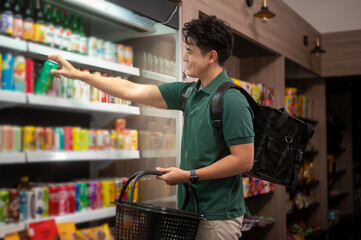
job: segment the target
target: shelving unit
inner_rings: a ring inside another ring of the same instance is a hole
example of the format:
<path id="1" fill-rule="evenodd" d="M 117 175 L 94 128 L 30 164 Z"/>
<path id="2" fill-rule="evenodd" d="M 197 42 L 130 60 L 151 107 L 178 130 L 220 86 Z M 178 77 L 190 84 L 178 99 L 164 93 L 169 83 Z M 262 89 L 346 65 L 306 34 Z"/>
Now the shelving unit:
<path id="1" fill-rule="evenodd" d="M 177 78 L 163 74 L 158 73 L 146 70 L 141 70 L 141 75 L 144 79 L 145 78 L 158 81 L 165 82 L 175 82 Z"/>
<path id="2" fill-rule="evenodd" d="M 18 231 L 25 230 L 27 227 L 29 223 L 31 223 L 45 220 L 50 219 L 55 219 L 56 223 L 59 223 L 72 221 L 76 223 L 76 224 L 86 222 L 97 220 L 100 220 L 106 218 L 114 217 L 115 215 L 115 207 L 110 207 L 108 208 L 99 209 L 93 210 L 89 210 L 61 216 L 55 217 L 46 218 L 39 220 L 30 220 L 16 224 L 2 225 L 0 225 L 0 238 L 4 238 L 4 236 L 8 233 L 16 232 Z"/>
<path id="3" fill-rule="evenodd" d="M 7 164 L 19 164 L 24 163 L 26 162 L 26 158 L 24 152 L 0 152 L 0 165 Z"/>

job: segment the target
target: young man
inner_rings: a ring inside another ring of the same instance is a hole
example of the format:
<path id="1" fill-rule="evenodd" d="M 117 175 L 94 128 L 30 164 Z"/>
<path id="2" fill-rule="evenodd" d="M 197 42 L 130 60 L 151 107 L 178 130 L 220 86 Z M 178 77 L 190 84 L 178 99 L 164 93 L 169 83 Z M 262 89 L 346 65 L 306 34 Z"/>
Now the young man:
<path id="1" fill-rule="evenodd" d="M 232 81 L 227 75 L 224 66 L 227 59 L 231 56 L 233 47 L 233 37 L 230 27 L 221 20 L 213 16 L 187 22 L 182 31 L 186 47 L 186 52 L 183 58 L 187 65 L 187 75 L 199 79 L 188 100 L 184 113 L 184 121 L 181 151 L 181 167 L 157 168 L 157 170 L 166 173 L 158 178 L 170 185 L 180 184 L 186 182 L 191 182 L 195 188 L 199 201 L 199 212 L 205 215 L 208 221 L 201 221 L 196 238 L 197 240 L 222 239 L 227 240 L 238 239 L 242 236 L 240 229 L 245 211 L 241 173 L 248 171 L 252 168 L 254 151 L 253 146 L 254 136 L 252 120 L 253 113 L 243 95 L 237 90 L 231 89 L 226 92 L 223 98 L 223 140 L 226 146 L 222 151 L 219 159 L 217 159 L 218 147 L 220 143 L 217 130 L 213 127 L 210 112 L 210 101 L 213 94 L 222 83 Z M 180 102 L 181 92 L 189 83 L 178 82 L 163 84 L 158 86 L 137 84 L 124 80 L 102 77 L 83 73 L 75 69 L 65 60 L 59 56 L 54 55 L 48 57 L 58 62 L 61 66 L 60 70 L 52 70 L 53 74 L 81 80 L 107 93 L 120 98 L 164 109 L 171 109 L 182 110 Z M 179 185 L 178 197 L 180 207 L 184 199 L 184 191 L 183 186 Z M 194 211 L 193 203 L 191 200 L 185 210 Z"/>

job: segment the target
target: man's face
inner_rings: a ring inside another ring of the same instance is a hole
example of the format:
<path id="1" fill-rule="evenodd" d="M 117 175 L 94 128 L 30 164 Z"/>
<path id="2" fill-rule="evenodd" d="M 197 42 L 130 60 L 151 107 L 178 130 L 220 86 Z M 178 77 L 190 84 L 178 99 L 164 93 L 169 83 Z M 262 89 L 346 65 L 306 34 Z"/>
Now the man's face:
<path id="1" fill-rule="evenodd" d="M 209 64 L 208 59 L 209 61 L 209 55 L 208 53 L 204 55 L 202 53 L 195 43 L 193 44 L 194 40 L 191 45 L 186 45 L 186 52 L 183 57 L 183 59 L 186 63 L 186 74 L 190 77 L 197 78 L 201 78 L 202 74 L 207 71 Z"/>

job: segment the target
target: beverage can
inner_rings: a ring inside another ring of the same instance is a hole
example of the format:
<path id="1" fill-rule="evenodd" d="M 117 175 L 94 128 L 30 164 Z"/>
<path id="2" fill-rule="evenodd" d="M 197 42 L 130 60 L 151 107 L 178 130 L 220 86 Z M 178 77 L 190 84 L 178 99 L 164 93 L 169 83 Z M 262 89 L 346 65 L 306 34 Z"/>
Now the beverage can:
<path id="1" fill-rule="evenodd" d="M 118 118 L 117 120 L 116 118 L 115 126 L 115 130 L 119 132 L 123 132 L 125 129 L 126 124 L 126 120 L 123 118 Z"/>
<path id="2" fill-rule="evenodd" d="M 120 194 L 122 189 L 123 183 L 123 179 L 121 178 L 117 178 L 119 179 L 115 179 L 116 191 L 116 198 L 114 199 L 118 200 Z"/>
<path id="3" fill-rule="evenodd" d="M 72 99 L 73 97 L 73 96 L 74 80 L 67 78 L 66 91 L 66 96 L 67 98 Z"/>
<path id="4" fill-rule="evenodd" d="M 108 94 L 104 92 L 100 91 L 101 97 L 101 102 L 106 103 L 108 102 Z"/>
<path id="5" fill-rule="evenodd" d="M 59 197 L 59 215 L 64 215 L 69 213 L 68 195 L 67 189 L 65 185 L 60 185 L 58 186 L 59 192 L 58 191 Z"/>
<path id="6" fill-rule="evenodd" d="M 2 88 L 2 65 L 3 67 L 2 59 L 2 55 L 0 52 L 0 91 Z M 1 21 L 1 16 L 0 19 Z"/>
<path id="7" fill-rule="evenodd" d="M 125 148 L 125 139 L 124 134 L 123 132 L 119 133 L 118 131 L 117 135 L 116 144 L 116 149 L 120 150 L 124 150 Z"/>
<path id="8" fill-rule="evenodd" d="M 110 206 L 114 206 L 115 205 L 111 202 L 115 200 L 116 196 L 116 185 L 114 180 L 110 180 L 112 181 L 109 181 L 109 192 L 110 202 Z"/>
<path id="9" fill-rule="evenodd" d="M 100 90 L 92 86 L 90 88 L 90 101 L 93 102 L 99 102 L 101 101 L 100 96 Z"/>
<path id="10" fill-rule="evenodd" d="M 103 181 L 102 184 L 102 193 L 103 203 L 103 207 L 110 207 L 111 200 L 110 195 L 110 182 L 108 181 Z"/>
<path id="11" fill-rule="evenodd" d="M 114 47 L 112 42 L 106 41 L 104 43 L 104 59 L 105 61 L 114 62 L 115 58 L 114 55 L 115 57 Z"/>
<path id="12" fill-rule="evenodd" d="M 22 38 L 23 34 L 23 21 L 22 17 L 13 17 L 13 33 L 12 35 L 16 38 Z"/>
<path id="13" fill-rule="evenodd" d="M 43 217 L 44 200 L 43 191 L 43 187 L 38 186 L 31 189 L 34 191 L 35 195 L 35 210 L 36 208 L 35 215 L 35 219 L 38 220 L 42 219 Z"/>
<path id="14" fill-rule="evenodd" d="M 45 217 L 49 217 L 49 201 L 50 195 L 48 186 L 44 186 L 42 187 L 43 189 L 43 215 L 44 219 Z"/>
<path id="15" fill-rule="evenodd" d="M 110 140 L 109 145 L 110 149 L 115 150 L 116 148 L 116 144 L 117 134 L 116 130 L 110 130 Z"/>
<path id="16" fill-rule="evenodd" d="M 9 191 L 5 189 L 0 189 L 0 224 L 5 223 L 6 225 L 9 221 L 9 203 L 10 199 L 9 196 Z"/>
<path id="17" fill-rule="evenodd" d="M 97 142 L 97 135 L 96 130 L 92 129 L 91 128 L 88 132 L 89 137 L 88 140 L 89 138 L 88 145 L 88 150 L 96 150 Z"/>
<path id="18" fill-rule="evenodd" d="M 34 38 L 34 25 L 33 21 L 26 21 L 26 19 L 23 23 L 23 39 L 30 40 L 32 41 Z"/>
<path id="19" fill-rule="evenodd" d="M 138 131 L 136 130 L 131 130 L 131 137 L 132 139 L 131 150 L 138 150 Z"/>
<path id="20" fill-rule="evenodd" d="M 26 67 L 25 58 L 22 56 L 16 56 L 13 63 L 13 74 L 14 90 L 17 91 L 21 92 L 25 92 L 26 88 Z"/>
<path id="21" fill-rule="evenodd" d="M 46 27 L 44 23 L 35 23 L 34 26 L 34 41 L 36 42 L 45 43 L 46 33 Z"/>
<path id="22" fill-rule="evenodd" d="M 96 134 L 97 138 L 96 143 L 96 149 L 99 150 L 104 150 L 104 131 L 102 130 L 96 130 Z"/>
<path id="23" fill-rule="evenodd" d="M 13 73 L 13 67 L 14 57 L 12 54 L 8 53 L 4 53 L 2 56 L 2 89 L 5 90 L 14 90 L 14 84 L 12 75 Z"/>
<path id="24" fill-rule="evenodd" d="M 19 195 L 20 201 L 20 217 L 19 221 L 22 222 L 27 220 L 27 198 L 26 191 L 20 191 Z"/>
<path id="25" fill-rule="evenodd" d="M 12 127 L 8 125 L 4 125 L 3 127 L 2 125 L 2 131 L 1 138 L 2 136 L 1 143 L 1 150 L 4 151 L 12 151 L 13 147 L 13 131 Z"/>
<path id="26" fill-rule="evenodd" d="M 110 135 L 108 130 L 104 130 L 103 133 L 103 148 L 106 150 L 108 150 L 110 146 Z"/>
<path id="27" fill-rule="evenodd" d="M 50 151 L 54 150 L 54 129 L 50 127 L 46 127 L 48 128 L 45 128 L 45 150 L 49 150 Z"/>
<path id="28" fill-rule="evenodd" d="M 35 142 L 36 150 L 45 150 L 45 128 L 41 127 L 36 127 L 35 130 Z"/>
<path id="29" fill-rule="evenodd" d="M 18 223 L 20 219 L 20 195 L 19 190 L 15 189 L 11 189 L 10 191 L 9 189 L 9 213 L 10 223 Z"/>
<path id="30" fill-rule="evenodd" d="M 88 150 L 89 148 L 89 130 L 87 129 L 81 129 L 81 150 Z"/>
<path id="31" fill-rule="evenodd" d="M 91 57 L 97 57 L 97 51 L 98 45 L 97 38 L 93 37 L 89 37 L 88 40 L 88 56 Z"/>
<path id="32" fill-rule="evenodd" d="M 97 196 L 96 204 L 96 208 L 98 209 L 103 207 L 102 189 L 102 183 L 101 181 L 97 181 L 96 184 L 96 198 Z"/>
<path id="33" fill-rule="evenodd" d="M 86 210 L 88 207 L 87 189 L 87 183 L 79 182 L 75 184 L 76 190 L 76 211 L 78 212 L 84 210 Z"/>
<path id="34" fill-rule="evenodd" d="M 32 190 L 28 191 L 26 191 L 27 205 L 26 210 L 27 208 L 27 219 L 31 220 L 36 218 L 36 211 L 35 204 L 36 200 L 35 196 L 35 192 Z"/>
<path id="35" fill-rule="evenodd" d="M 65 186 L 67 187 L 66 188 L 67 192 L 68 213 L 72 213 L 76 212 L 76 188 L 74 184 L 69 184 Z"/>
<path id="36" fill-rule="evenodd" d="M 50 74 L 51 70 L 56 69 L 58 69 L 58 65 L 55 61 L 49 60 L 47 60 L 44 64 L 42 68 L 37 81 L 35 85 L 35 93 L 40 94 L 47 94 L 51 87 L 53 79 L 53 75 Z"/>
<path id="37" fill-rule="evenodd" d="M 126 47 L 125 47 L 124 51 L 125 61 L 125 65 L 128 66 L 133 66 L 133 51 L 132 47 L 128 46 Z M 153 66 L 154 68 L 154 65 Z"/>
<path id="38" fill-rule="evenodd" d="M 59 214 L 59 186 L 57 185 L 50 185 L 49 188 L 49 216 L 58 216 Z"/>
<path id="39" fill-rule="evenodd" d="M 96 204 L 97 198 L 96 193 L 97 195 L 96 189 L 97 187 L 95 182 L 90 182 L 88 183 L 87 184 L 87 195 L 88 205 L 88 209 L 92 209 L 92 210 L 96 209 Z"/>
<path id="40" fill-rule="evenodd" d="M 65 127 L 63 128 L 64 132 L 64 150 L 73 150 L 73 129 L 70 127 Z"/>
<path id="41" fill-rule="evenodd" d="M 74 151 L 78 151 L 82 150 L 81 135 L 81 128 L 79 127 L 75 127 L 72 129 L 73 133 L 73 149 Z"/>
<path id="42" fill-rule="evenodd" d="M 66 98 L 67 98 L 67 85 L 68 81 L 67 78 L 61 75 L 60 77 L 60 81 L 59 88 L 60 86 L 59 93 L 59 97 Z"/>
<path id="43" fill-rule="evenodd" d="M 97 53 L 96 58 L 100 59 L 104 59 L 105 55 L 104 54 L 105 50 L 104 52 L 104 40 L 102 39 L 97 39 Z"/>
<path id="44" fill-rule="evenodd" d="M 119 64 L 124 64 L 125 62 L 125 53 L 124 48 L 125 48 L 123 44 L 118 44 L 117 47 L 117 60 Z"/>
<path id="45" fill-rule="evenodd" d="M 34 62 L 32 59 L 28 58 L 26 58 L 25 63 L 25 76 L 26 88 L 25 92 L 28 93 L 34 93 Z"/>
<path id="46" fill-rule="evenodd" d="M 80 81 L 78 80 L 73 80 L 73 99 L 78 100 L 80 99 L 80 90 L 81 86 L 80 85 Z"/>
<path id="47" fill-rule="evenodd" d="M 57 127 L 55 128 L 54 129 L 54 150 L 57 151 L 64 150 L 64 132 L 63 128 Z"/>
<path id="48" fill-rule="evenodd" d="M 24 127 L 23 128 L 23 147 L 24 151 L 32 151 L 36 149 L 35 134 L 35 127 L 31 126 L 26 126 Z"/>
<path id="49" fill-rule="evenodd" d="M 21 150 L 21 133 L 22 135 L 21 131 L 21 127 L 17 126 L 13 126 L 12 128 L 13 134 L 13 139 L 12 150 L 15 151 L 20 152 Z"/>
<path id="50" fill-rule="evenodd" d="M 122 201 L 123 200 L 128 200 L 128 191 L 129 185 L 128 187 L 124 193 Z M 127 181 L 126 177 L 125 179 L 124 177 L 122 180 L 122 189 Z"/>

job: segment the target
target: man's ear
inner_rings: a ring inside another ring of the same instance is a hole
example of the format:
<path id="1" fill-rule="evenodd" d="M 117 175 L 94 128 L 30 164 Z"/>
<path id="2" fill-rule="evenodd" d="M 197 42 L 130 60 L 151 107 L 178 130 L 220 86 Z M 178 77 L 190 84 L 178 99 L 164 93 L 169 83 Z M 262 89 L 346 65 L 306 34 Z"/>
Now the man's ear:
<path id="1" fill-rule="evenodd" d="M 215 50 L 211 50 L 209 53 L 209 63 L 213 63 L 214 62 L 218 59 L 218 55 L 216 51 Z"/>

